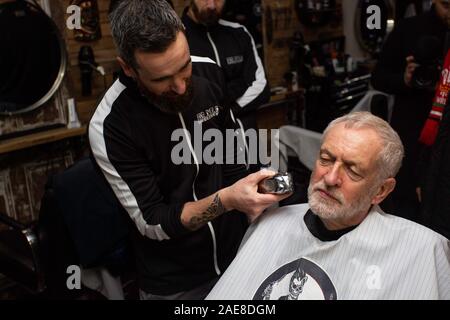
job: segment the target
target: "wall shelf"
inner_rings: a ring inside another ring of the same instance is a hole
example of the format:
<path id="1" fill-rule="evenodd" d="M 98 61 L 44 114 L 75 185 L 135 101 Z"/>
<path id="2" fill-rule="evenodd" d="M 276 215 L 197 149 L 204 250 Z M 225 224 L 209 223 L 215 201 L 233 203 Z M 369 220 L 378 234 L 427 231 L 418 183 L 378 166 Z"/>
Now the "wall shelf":
<path id="1" fill-rule="evenodd" d="M 81 126 L 83 127 L 70 129 L 65 128 L 61 128 L 49 130 L 27 135 L 6 140 L 0 141 L 0 155 L 10 152 L 24 149 L 35 146 L 57 141 L 72 137 L 81 136 L 86 133 L 86 126 Z"/>

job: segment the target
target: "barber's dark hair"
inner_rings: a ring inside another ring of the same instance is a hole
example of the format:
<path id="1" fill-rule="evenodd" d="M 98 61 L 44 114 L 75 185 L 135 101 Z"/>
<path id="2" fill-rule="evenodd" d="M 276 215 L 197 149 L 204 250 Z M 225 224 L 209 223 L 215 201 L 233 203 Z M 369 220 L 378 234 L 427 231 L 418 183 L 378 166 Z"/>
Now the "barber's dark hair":
<path id="1" fill-rule="evenodd" d="M 165 0 L 130 0 L 126 1 L 120 1 L 114 8 L 109 16 L 111 26 L 112 36 L 117 47 L 120 57 L 130 66 L 136 70 L 139 68 L 135 58 L 135 52 L 140 51 L 152 53 L 159 53 L 163 52 L 174 42 L 179 31 L 184 31 L 184 27 L 179 17 L 168 2 Z"/>

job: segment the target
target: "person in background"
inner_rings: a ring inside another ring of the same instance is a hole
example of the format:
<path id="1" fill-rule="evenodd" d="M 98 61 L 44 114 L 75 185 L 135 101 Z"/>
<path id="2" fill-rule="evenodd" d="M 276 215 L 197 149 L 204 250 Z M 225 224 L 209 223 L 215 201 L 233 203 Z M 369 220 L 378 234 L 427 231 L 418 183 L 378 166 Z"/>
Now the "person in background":
<path id="1" fill-rule="evenodd" d="M 422 159 L 419 138 L 432 106 L 436 83 L 439 79 L 428 85 L 423 85 L 415 80 L 415 72 L 419 65 L 427 67 L 427 63 L 436 64 L 435 60 L 443 58 L 445 37 L 448 26 L 446 20 L 449 13 L 449 0 L 433 0 L 433 5 L 429 11 L 417 16 L 401 20 L 388 37 L 382 51 L 376 67 L 372 75 L 372 85 L 376 89 L 396 96 L 390 123 L 402 140 L 405 150 L 405 157 L 402 168 L 397 176 L 397 186 L 385 202 L 383 207 L 397 215 L 416 221 L 421 222 L 420 211 L 420 188 L 422 178 L 416 164 Z"/>
<path id="2" fill-rule="evenodd" d="M 226 21 L 221 18 L 225 4 L 225 0 L 191 0 L 190 5 L 183 11 L 182 20 L 186 28 L 186 35 L 192 55 L 209 57 L 220 66 L 225 76 L 228 105 L 237 118 L 237 122 L 241 124 L 242 131 L 252 128 L 257 130 L 257 108 L 270 100 L 270 92 L 263 65 L 256 48 L 254 40 L 245 27 L 237 23 Z M 257 163 L 250 166 L 251 171 L 255 171 L 260 168 Z"/>

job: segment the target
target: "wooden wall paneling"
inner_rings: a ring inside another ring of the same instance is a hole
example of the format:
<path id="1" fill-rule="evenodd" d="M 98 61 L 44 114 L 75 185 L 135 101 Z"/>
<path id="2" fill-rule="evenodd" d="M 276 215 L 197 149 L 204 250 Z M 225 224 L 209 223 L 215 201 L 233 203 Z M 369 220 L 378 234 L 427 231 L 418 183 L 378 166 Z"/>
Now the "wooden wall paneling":
<path id="1" fill-rule="evenodd" d="M 266 75 L 271 87 L 280 86 L 285 85 L 283 77 L 289 68 L 289 41 L 295 31 L 299 25 L 298 21 L 295 16 L 294 7 L 294 1 L 288 0 L 270 1 L 272 0 L 262 0 L 263 16 L 263 24 L 264 63 L 266 70 Z"/>
<path id="2" fill-rule="evenodd" d="M 10 135 L 14 134 L 15 135 L 32 130 L 40 129 L 58 125 L 65 125 L 67 122 L 67 112 L 66 99 L 69 94 L 65 83 L 64 81 L 61 87 L 49 101 L 42 106 L 32 111 L 23 114 L 12 116 L 0 116 L 0 134 L 2 138 L 6 138 Z"/>
<path id="3" fill-rule="evenodd" d="M 74 161 L 72 153 L 69 151 L 64 154 L 55 156 L 54 158 L 50 158 L 42 161 L 34 161 L 26 164 L 21 171 L 25 179 L 24 181 L 26 186 L 28 199 L 30 205 L 31 217 L 22 217 L 21 222 L 29 218 L 32 221 L 38 218 L 41 200 L 44 194 L 46 183 L 49 175 L 54 173 L 63 171 L 66 168 L 73 164 Z"/>
<path id="4" fill-rule="evenodd" d="M 80 141 L 77 137 L 77 140 L 69 140 L 57 142 L 51 144 L 41 145 L 28 149 L 6 154 L 0 156 L 0 212 L 4 213 L 13 218 L 25 224 L 38 220 L 41 200 L 45 190 L 45 185 L 50 175 L 60 172 L 71 165 L 78 159 L 86 155 L 85 142 Z M 5 228 L 4 224 L 0 224 L 0 230 Z"/>
<path id="5" fill-rule="evenodd" d="M 10 172 L 9 168 L 4 170 L 0 171 L 0 211 L 10 217 L 17 220 L 17 214 L 15 208 L 15 204 L 13 200 L 13 196 L 10 176 Z"/>
<path id="6" fill-rule="evenodd" d="M 182 16 L 181 15 L 185 7 L 189 5 L 190 1 L 191 0 L 172 0 L 175 10 L 178 14 L 178 15 Z"/>
<path id="7" fill-rule="evenodd" d="M 262 0 L 263 16 L 263 26 L 264 60 L 268 80 L 271 87 L 280 86 L 286 86 L 284 78 L 284 74 L 290 70 L 289 61 L 289 47 L 294 33 L 300 29 L 307 43 L 312 41 L 331 38 L 343 35 L 343 28 L 342 21 L 338 19 L 334 20 L 325 27 L 312 28 L 306 27 L 299 22 L 295 9 L 295 0 Z M 342 16 L 342 0 L 337 0 L 338 11 L 337 16 Z M 269 41 L 270 35 L 272 40 Z"/>
<path id="8" fill-rule="evenodd" d="M 78 115 L 82 124 L 86 124 L 89 120 L 95 110 L 97 100 L 102 96 L 104 92 L 113 82 L 113 74 L 120 69 L 116 60 L 117 52 L 111 35 L 111 31 L 108 17 L 108 13 L 110 1 L 97 0 L 100 20 L 101 38 L 95 41 L 85 42 L 81 42 L 74 39 L 74 31 L 64 27 L 64 36 L 66 43 L 68 58 L 68 65 L 67 76 L 70 87 L 71 95 L 75 98 Z M 91 46 L 94 52 L 95 59 L 97 63 L 105 68 L 106 76 L 106 88 L 105 85 L 105 78 L 96 72 L 92 72 L 92 94 L 89 96 L 82 96 L 81 91 L 81 76 L 78 61 L 78 55 L 80 48 L 84 45 Z M 65 9 L 70 5 L 71 0 L 61 0 Z M 66 13 L 66 19 L 69 17 Z"/>

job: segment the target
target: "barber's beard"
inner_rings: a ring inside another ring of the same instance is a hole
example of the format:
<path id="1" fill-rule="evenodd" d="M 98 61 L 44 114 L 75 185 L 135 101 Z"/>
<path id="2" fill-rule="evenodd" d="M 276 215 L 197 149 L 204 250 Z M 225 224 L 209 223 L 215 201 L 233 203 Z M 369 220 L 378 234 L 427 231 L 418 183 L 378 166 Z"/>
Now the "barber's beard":
<path id="1" fill-rule="evenodd" d="M 200 12 L 199 8 L 196 5 L 194 1 L 191 1 L 191 6 L 196 19 L 200 23 L 208 27 L 210 27 L 216 25 L 221 16 L 221 12 L 217 10 L 205 10 Z"/>
<path id="2" fill-rule="evenodd" d="M 341 192 L 332 187 L 331 188 L 326 185 L 323 179 L 314 184 L 311 180 L 308 189 L 308 203 L 313 213 L 325 220 L 333 220 L 337 219 L 350 220 L 354 217 L 359 215 L 370 208 L 372 200 L 376 193 L 376 187 L 362 194 L 358 200 L 352 203 L 348 203 Z M 321 189 L 325 191 L 333 197 L 338 200 L 326 199 L 320 196 L 318 189 Z"/>
<path id="3" fill-rule="evenodd" d="M 150 103 L 156 107 L 161 111 L 165 113 L 174 114 L 187 110 L 191 105 L 193 98 L 193 88 L 191 78 L 188 78 L 186 85 L 186 89 L 185 93 L 180 95 L 172 92 L 166 92 L 160 95 L 157 95 L 148 90 L 140 80 L 136 81 L 141 94 L 145 96 Z"/>

